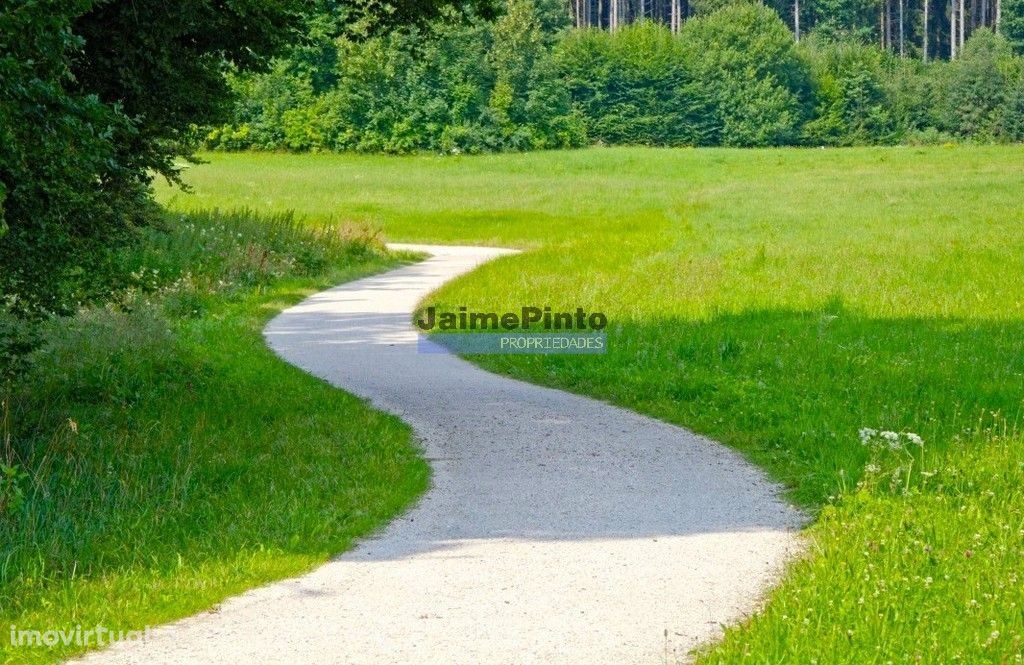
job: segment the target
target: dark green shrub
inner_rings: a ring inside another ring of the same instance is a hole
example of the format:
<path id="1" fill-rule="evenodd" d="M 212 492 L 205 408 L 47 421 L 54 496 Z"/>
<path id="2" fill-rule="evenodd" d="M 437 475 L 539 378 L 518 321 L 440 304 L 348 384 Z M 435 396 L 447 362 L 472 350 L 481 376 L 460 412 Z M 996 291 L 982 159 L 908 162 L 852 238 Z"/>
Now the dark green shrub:
<path id="1" fill-rule="evenodd" d="M 72 23 L 88 4 L 29 0 L 14 11 L 0 11 L 0 191 L 4 192 L 2 212 L 6 233 L 0 239 L 0 293 L 15 297 L 8 305 L 23 313 L 41 309 L 67 311 L 79 294 L 75 281 L 78 277 L 101 266 L 108 246 L 117 244 L 144 211 L 146 176 L 121 159 L 115 139 L 133 133 L 133 123 L 115 107 L 105 105 L 91 95 L 69 91 L 72 81 L 70 59 L 83 43 L 69 31 Z"/>
<path id="2" fill-rule="evenodd" d="M 1001 133 L 1006 140 L 1016 142 L 1024 142 L 1024 77 L 1021 77 L 1010 91 L 1008 95 L 1002 122 Z"/>
<path id="3" fill-rule="evenodd" d="M 940 128 L 960 136 L 983 140 L 992 140 L 999 135 L 1008 85 L 1015 76 L 1016 63 L 1006 39 L 987 30 L 978 30 L 968 40 L 961 57 L 947 65 L 940 80 L 939 112 Z"/>
<path id="4" fill-rule="evenodd" d="M 546 0 L 535 6 L 533 0 L 512 0 L 496 22 L 449 13 L 423 29 L 415 27 L 369 38 L 341 36 L 333 44 L 334 56 L 323 59 L 336 68 L 329 77 L 292 60 L 279 62 L 269 73 L 232 79 L 239 97 L 232 124 L 212 129 L 205 140 L 208 147 L 226 149 L 352 150 L 362 152 L 407 153 L 417 151 L 480 152 L 506 149 L 517 150 L 576 146 L 584 142 L 583 122 L 572 114 L 569 96 L 551 61 L 549 31 L 566 20 L 563 5 Z"/>
<path id="5" fill-rule="evenodd" d="M 707 16 L 690 19 L 680 32 L 699 84 L 714 92 L 722 145 L 759 146 L 792 144 L 798 142 L 811 97 L 811 77 L 808 65 L 797 51 L 791 34 L 775 12 L 764 6 L 741 3 L 724 8 Z"/>
<path id="6" fill-rule="evenodd" d="M 878 143 L 892 143 L 898 136 L 892 112 L 892 105 L 885 87 L 885 56 L 880 50 L 853 42 L 838 42 L 816 39 L 805 42 L 803 51 L 811 62 L 816 89 L 816 105 L 813 119 L 805 127 L 805 134 L 809 143 L 845 146 Z"/>
<path id="7" fill-rule="evenodd" d="M 1018 55 L 1024 55 L 1024 0 L 1002 0 L 1002 8 L 1001 31 Z"/>
<path id="8" fill-rule="evenodd" d="M 26 354 L 37 345 L 38 327 L 37 323 L 13 313 L 7 305 L 0 303 L 0 394 L 6 383 L 24 370 L 27 365 Z"/>
<path id="9" fill-rule="evenodd" d="M 933 61 L 928 63 L 907 59 L 889 58 L 885 69 L 883 82 L 888 105 L 901 140 L 912 135 L 920 136 L 929 135 L 937 136 L 939 122 L 937 108 L 937 100 L 941 92 L 939 72 L 947 63 Z"/>
<path id="10" fill-rule="evenodd" d="M 811 144 L 848 145 L 935 142 L 1009 140 L 1014 133 L 1007 93 L 1021 67 L 1004 40 L 983 29 L 975 30 L 960 60 L 922 63 L 910 45 L 905 59 L 877 47 L 873 18 L 879 8 L 871 2 L 804 4 L 801 15 L 813 29 L 798 47 L 780 14 L 790 21 L 790 4 L 727 0 L 690 3 L 691 16 L 677 37 L 660 23 L 640 21 L 614 31 L 566 29 L 566 5 L 560 0 L 512 0 L 496 20 L 454 10 L 433 21 L 388 34 L 343 32 L 335 39 L 328 28 L 316 27 L 312 40 L 264 74 L 229 77 L 239 96 L 232 123 L 209 131 L 207 146 L 222 149 L 342 150 L 399 153 L 422 151 L 461 153 L 577 146 L 589 141 L 609 144 L 762 146 Z M 918 44 L 914 23 L 907 29 L 911 44 Z"/>
<path id="11" fill-rule="evenodd" d="M 574 102 L 586 122 L 589 138 L 611 144 L 664 145 L 668 146 L 713 144 L 717 141 L 714 103 L 710 93 L 694 81 L 682 43 L 673 37 L 665 26 L 648 22 L 641 22 L 626 27 L 615 33 L 592 30 L 572 32 L 561 41 L 556 51 L 556 61 Z"/>
<path id="12" fill-rule="evenodd" d="M 133 231 L 153 218 L 149 187 L 154 172 L 174 179 L 177 169 L 174 158 L 191 153 L 191 123 L 217 121 L 226 107 L 228 89 L 223 76 L 227 61 L 240 68 L 255 67 L 290 38 L 302 1 L 233 2 L 141 0 L 118 2 L 91 0 L 5 0 L 0 8 L 0 222 L 0 295 L 16 296 L 9 305 L 25 315 L 46 312 L 71 312 L 107 279 L 103 273 L 111 264 L 111 251 L 133 238 Z"/>
<path id="13" fill-rule="evenodd" d="M 494 84 L 488 104 L 490 115 L 495 121 L 506 146 L 515 150 L 567 147 L 581 144 L 583 140 L 582 126 L 569 116 L 570 108 L 569 95 L 554 66 L 542 32 L 542 24 L 533 0 L 510 0 L 506 12 L 495 24 L 492 48 L 487 55 L 494 72 Z"/>

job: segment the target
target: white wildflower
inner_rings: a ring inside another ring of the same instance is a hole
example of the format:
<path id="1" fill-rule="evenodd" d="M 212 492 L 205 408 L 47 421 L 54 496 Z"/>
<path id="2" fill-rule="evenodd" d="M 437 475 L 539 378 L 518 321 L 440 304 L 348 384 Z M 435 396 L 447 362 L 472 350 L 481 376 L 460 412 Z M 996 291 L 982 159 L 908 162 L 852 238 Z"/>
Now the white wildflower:
<path id="1" fill-rule="evenodd" d="M 915 433 L 910 432 L 906 433 L 906 437 L 911 443 L 920 447 L 923 447 L 924 443 L 923 439 L 919 435 Z"/>
<path id="2" fill-rule="evenodd" d="M 861 428 L 859 431 L 859 436 L 862 444 L 866 445 L 868 441 L 878 434 L 877 430 L 869 428 Z"/>

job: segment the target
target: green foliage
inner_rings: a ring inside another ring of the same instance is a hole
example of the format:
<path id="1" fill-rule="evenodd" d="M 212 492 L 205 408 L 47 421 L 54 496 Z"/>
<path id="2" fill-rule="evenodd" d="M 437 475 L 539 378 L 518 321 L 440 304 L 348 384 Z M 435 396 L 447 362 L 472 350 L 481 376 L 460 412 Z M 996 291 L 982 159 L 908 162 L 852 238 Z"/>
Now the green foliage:
<path id="1" fill-rule="evenodd" d="M 814 31 L 797 46 L 775 7 L 739 0 L 692 4 L 695 14 L 676 37 L 661 23 L 640 21 L 612 31 L 566 29 L 566 5 L 558 0 L 510 0 L 495 22 L 475 13 L 447 12 L 423 26 L 371 37 L 344 33 L 331 41 L 317 24 L 315 52 L 303 46 L 262 74 L 229 76 L 238 98 L 231 122 L 207 131 L 208 148 L 310 151 L 333 150 L 397 153 L 422 151 L 460 153 L 576 146 L 588 141 L 606 144 L 754 146 L 812 144 L 840 146 L 923 142 L 1012 140 L 1008 93 L 1022 68 L 1003 39 L 982 28 L 974 31 L 960 61 L 923 63 L 913 58 L 898 58 L 867 41 L 873 28 L 857 28 L 879 9 L 871 0 L 858 4 L 843 0 L 825 15 L 820 3 L 806 6 Z"/>
<path id="2" fill-rule="evenodd" d="M 73 80 L 70 65 L 71 54 L 79 50 L 83 41 L 71 33 L 71 22 L 88 7 L 88 2 L 54 2 L 47 0 L 29 0 L 14 10 L 0 11 L 0 190 L 2 194 L 2 222 L 7 231 L 0 239 L 0 293 L 10 296 L 8 304 L 19 310 L 62 309 L 74 296 L 65 285 L 77 274 L 94 268 L 108 243 L 116 243 L 143 212 L 145 176 L 120 159 L 115 138 L 133 133 L 134 125 L 118 108 L 103 104 L 92 95 L 68 90 Z"/>
<path id="3" fill-rule="evenodd" d="M 154 172 L 175 177 L 174 157 L 190 152 L 189 123 L 215 121 L 229 96 L 222 72 L 227 61 L 241 68 L 253 67 L 290 37 L 288 26 L 294 24 L 299 0 L 250 1 L 223 3 L 210 0 L 114 2 L 104 0 L 0 2 L 0 266 L 0 293 L 8 296 L 7 307 L 25 314 L 72 311 L 104 277 L 111 251 L 131 240 L 135 229 L 153 219 L 148 189 Z"/>
<path id="4" fill-rule="evenodd" d="M 0 387 L 22 371 L 26 364 L 26 354 L 36 345 L 37 331 L 36 326 L 30 321 L 16 314 L 6 304 L 0 304 Z"/>
<path id="5" fill-rule="evenodd" d="M 206 140 L 208 147 L 226 149 L 346 150 L 397 153 L 417 151 L 475 152 L 576 146 L 583 142 L 582 123 L 571 114 L 568 94 L 554 69 L 544 27 L 559 22 L 548 0 L 537 7 L 532 0 L 513 0 L 496 23 L 477 17 L 464 18 L 450 13 L 423 29 L 415 27 L 365 39 L 342 35 L 333 42 L 334 55 L 326 59 L 335 64 L 330 86 L 319 90 L 314 69 L 298 67 L 290 60 L 278 62 L 268 74 L 232 78 L 239 97 L 232 124 L 209 131 Z"/>
<path id="6" fill-rule="evenodd" d="M 556 52 L 556 61 L 574 102 L 587 124 L 587 132 L 590 139 L 610 144 L 687 145 L 707 145 L 717 142 L 716 110 L 709 92 L 695 81 L 682 42 L 674 38 L 665 26 L 649 22 L 640 22 L 626 27 L 615 33 L 593 30 L 572 32 L 559 42 Z"/>
<path id="7" fill-rule="evenodd" d="M 1006 140 L 1017 142 L 1024 142 L 1024 76 L 1016 84 L 1009 93 L 1003 118 L 1002 133 Z"/>
<path id="8" fill-rule="evenodd" d="M 805 20 L 803 25 L 813 25 L 813 32 L 819 36 L 828 39 L 850 40 L 863 44 L 872 42 L 877 26 L 879 11 L 879 0 L 817 0 L 810 3 L 800 3 L 809 6 L 810 21 Z M 777 7 L 781 16 L 786 16 L 787 3 Z"/>
<path id="9" fill-rule="evenodd" d="M 1015 52 L 1019 55 L 1024 55 L 1024 0 L 1002 0 L 1002 14 L 1000 30 L 1010 43 Z"/>
<path id="10" fill-rule="evenodd" d="M 840 145 L 856 145 L 891 142 L 896 137 L 894 120 L 886 88 L 885 55 L 878 49 L 853 42 L 837 42 L 813 39 L 803 48 L 812 63 L 816 87 L 817 103 L 813 119 L 803 128 L 809 142 L 815 144 Z"/>
<path id="11" fill-rule="evenodd" d="M 532 0 L 510 0 L 503 16 L 495 23 L 492 48 L 487 55 L 494 72 L 494 85 L 491 91 L 489 109 L 504 144 L 511 149 L 545 148 L 580 144 L 582 137 L 568 116 L 569 98 L 567 91 L 558 78 L 543 37 L 541 19 Z"/>
<path id="12" fill-rule="evenodd" d="M 231 97 L 223 74 L 228 63 L 239 69 L 262 67 L 266 56 L 277 52 L 296 37 L 293 31 L 299 24 L 303 0 L 243 0 L 232 2 L 209 0 L 178 0 L 170 5 L 164 0 L 135 0 L 131 2 L 92 2 L 88 10 L 74 20 L 71 28 L 84 42 L 72 65 L 75 90 L 97 96 L 104 104 L 117 104 L 126 115 L 134 119 L 135 131 L 131 136 L 117 137 L 118 156 L 134 170 L 150 169 L 171 177 L 176 173 L 175 156 L 189 153 L 192 146 L 188 129 L 191 123 L 216 121 L 226 117 Z"/>
<path id="13" fill-rule="evenodd" d="M 1006 39 L 987 30 L 981 30 L 974 33 L 965 46 L 962 56 L 948 65 L 943 72 L 939 111 L 942 128 L 956 135 L 990 141 L 1000 135 L 1008 85 L 1019 76 L 1019 64 L 1012 56 L 1010 47 Z"/>
<path id="14" fill-rule="evenodd" d="M 807 64 L 797 51 L 791 35 L 776 13 L 764 6 L 742 3 L 729 6 L 708 16 L 695 18 L 685 23 L 680 36 L 691 55 L 697 81 L 707 89 L 714 91 L 721 125 L 721 140 L 724 145 L 742 146 L 782 145 L 797 142 L 810 98 L 811 79 Z"/>

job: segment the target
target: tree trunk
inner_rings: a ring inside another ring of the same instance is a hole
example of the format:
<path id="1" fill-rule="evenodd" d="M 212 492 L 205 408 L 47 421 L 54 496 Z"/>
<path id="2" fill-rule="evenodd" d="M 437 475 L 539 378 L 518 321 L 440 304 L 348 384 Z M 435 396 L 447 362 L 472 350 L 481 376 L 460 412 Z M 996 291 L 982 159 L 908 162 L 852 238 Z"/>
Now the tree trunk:
<path id="1" fill-rule="evenodd" d="M 899 36 L 898 40 L 900 57 L 905 57 L 905 50 L 904 35 L 905 31 L 904 22 L 904 10 L 905 0 L 898 0 L 899 5 L 898 10 L 898 20 Z"/>
<path id="2" fill-rule="evenodd" d="M 962 52 L 965 42 L 965 25 L 966 21 L 965 8 L 965 0 L 959 0 L 959 51 Z"/>
<path id="3" fill-rule="evenodd" d="M 929 55 L 928 51 L 929 43 L 929 8 L 930 0 L 923 0 L 923 27 L 922 50 L 922 56 L 923 62 L 927 62 Z"/>
<path id="4" fill-rule="evenodd" d="M 794 0 L 794 25 L 795 39 L 798 44 L 801 38 L 800 27 L 800 4 L 799 0 Z"/>
<path id="5" fill-rule="evenodd" d="M 956 4 L 957 0 L 950 0 L 950 60 L 955 60 L 957 56 L 958 33 L 956 15 Z"/>
<path id="6" fill-rule="evenodd" d="M 885 47 L 885 7 L 883 2 L 879 4 L 880 9 L 879 20 L 880 42 L 880 46 L 884 51 Z"/>
<path id="7" fill-rule="evenodd" d="M 890 6 L 893 0 L 887 0 L 882 3 L 882 48 L 889 51 L 889 17 L 892 13 L 892 9 Z"/>

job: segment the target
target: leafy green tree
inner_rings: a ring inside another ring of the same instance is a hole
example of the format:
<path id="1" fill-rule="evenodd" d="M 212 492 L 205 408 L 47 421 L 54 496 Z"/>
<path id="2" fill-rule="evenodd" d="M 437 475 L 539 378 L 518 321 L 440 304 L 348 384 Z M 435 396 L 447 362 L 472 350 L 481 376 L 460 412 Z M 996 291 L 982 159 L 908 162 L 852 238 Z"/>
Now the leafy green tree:
<path id="1" fill-rule="evenodd" d="M 574 101 L 586 120 L 590 138 L 611 144 L 673 145 L 705 145 L 717 142 L 714 103 L 710 92 L 694 80 L 682 42 L 672 36 L 667 27 L 651 22 L 641 22 L 623 28 L 615 33 L 596 31 L 578 31 L 563 38 L 556 51 L 556 60 Z"/>
<path id="2" fill-rule="evenodd" d="M 174 158 L 190 151 L 188 127 L 193 123 L 224 120 L 230 108 L 230 93 L 224 75 L 229 65 L 241 70 L 260 67 L 268 57 L 296 39 L 295 29 L 301 24 L 303 0 L 178 0 L 170 4 L 164 0 L 98 0 L 72 22 L 72 32 L 84 40 L 80 51 L 72 61 L 75 91 L 95 95 L 104 103 L 119 105 L 125 114 L 134 119 L 135 129 L 131 136 L 118 138 L 119 153 L 124 162 L 170 176 L 175 174 Z"/>
<path id="3" fill-rule="evenodd" d="M 490 109 L 506 144 L 513 149 L 558 147 L 574 144 L 573 122 L 567 118 L 570 107 L 568 93 L 558 77 L 545 42 L 541 19 L 533 0 L 509 0 L 505 13 L 495 23 L 493 44 L 488 56 L 495 74 L 494 86 L 490 97 Z"/>
<path id="4" fill-rule="evenodd" d="M 1001 33 L 1006 37 L 1018 55 L 1024 55 L 1024 0 L 1002 0 L 1002 15 L 1000 29 Z"/>
<path id="5" fill-rule="evenodd" d="M 940 115 L 945 130 L 961 136 L 989 140 L 999 135 L 1008 86 L 1017 76 L 1018 65 L 1012 56 L 1010 45 L 1004 37 L 987 30 L 980 30 L 973 34 L 966 44 L 962 56 L 947 66 L 942 84 Z"/>
<path id="6" fill-rule="evenodd" d="M 682 28 L 681 37 L 689 52 L 697 79 L 706 89 L 715 91 L 722 142 L 727 145 L 750 146 L 791 144 L 797 141 L 811 100 L 811 78 L 808 66 L 797 51 L 791 34 L 775 12 L 764 6 L 741 3 L 689 21 Z"/>
<path id="7" fill-rule="evenodd" d="M 140 216 L 146 174 L 135 170 L 121 159 L 114 137 L 133 135 L 135 125 L 115 106 L 105 105 L 94 96 L 73 91 L 69 56 L 81 48 L 82 40 L 70 31 L 71 21 L 89 7 L 87 1 L 71 2 L 56 0 L 26 0 L 15 5 L 5 0 L 0 3 L 0 190 L 3 194 L 1 223 L 7 231 L 0 240 L 0 292 L 16 310 L 55 309 L 76 295 L 62 291 L 65 278 L 96 265 L 84 259 L 103 248 L 105 236 L 115 241 Z"/>
<path id="8" fill-rule="evenodd" d="M 813 120 L 806 125 L 805 134 L 810 142 L 834 145 L 853 145 L 891 142 L 897 138 L 894 120 L 890 112 L 890 103 L 884 83 L 885 77 L 884 65 L 885 55 L 881 50 L 850 41 L 836 42 L 818 38 L 805 43 L 804 48 L 810 59 L 816 84 L 816 107 Z"/>
<path id="9" fill-rule="evenodd" d="M 1024 142 L 1024 77 L 1020 77 L 1008 92 L 1001 130 L 1002 138 L 1009 141 L 1018 142 Z"/>
<path id="10" fill-rule="evenodd" d="M 813 31 L 823 37 L 831 39 L 848 39 L 865 44 L 874 40 L 877 33 L 877 27 L 880 4 L 880 0 L 815 0 L 804 4 L 808 7 L 809 19 L 806 25 L 814 26 Z"/>
<path id="11" fill-rule="evenodd" d="M 193 123 L 214 124 L 230 119 L 232 108 L 227 74 L 257 70 L 296 41 L 310 60 L 327 32 L 338 27 L 366 35 L 382 34 L 399 25 L 427 20 L 453 4 L 448 0 L 132 0 L 0 0 L 0 196 L 3 205 L 0 227 L 8 229 L 0 242 L 0 294 L 26 302 L 24 309 L 66 310 L 87 294 L 90 282 L 110 281 L 104 273 L 109 248 L 129 239 L 133 228 L 145 221 L 151 206 L 148 188 L 154 173 L 177 178 L 176 158 L 189 155 L 194 145 Z M 278 133 L 271 140 L 299 148 L 334 142 L 334 111 L 314 96 L 317 86 L 330 86 L 332 73 L 322 82 L 310 76 L 320 63 L 303 68 L 293 62 L 289 71 L 276 73 L 290 78 L 286 87 L 298 87 L 297 98 L 264 110 L 276 114 L 274 127 L 235 126 L 225 142 L 235 145 L 248 143 L 250 134 Z M 322 9 L 320 41 L 299 34 L 316 21 L 307 14 L 316 1 Z M 486 0 L 458 5 L 487 7 Z"/>

